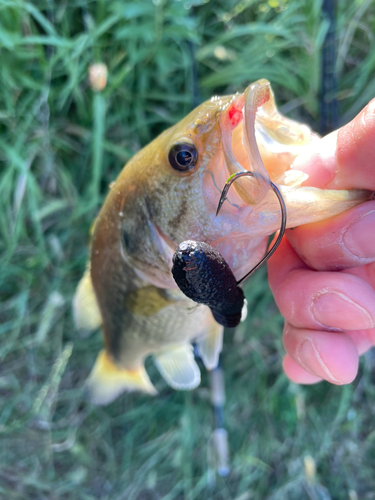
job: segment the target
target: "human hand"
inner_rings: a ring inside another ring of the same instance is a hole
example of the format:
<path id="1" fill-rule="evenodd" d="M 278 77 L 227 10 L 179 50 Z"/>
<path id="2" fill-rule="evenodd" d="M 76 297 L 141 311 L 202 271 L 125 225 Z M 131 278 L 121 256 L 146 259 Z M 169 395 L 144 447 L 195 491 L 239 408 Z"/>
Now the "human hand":
<path id="1" fill-rule="evenodd" d="M 287 231 L 280 247 L 268 263 L 269 283 L 277 304 L 285 320 L 283 342 L 287 353 L 283 361 L 284 372 L 294 382 L 308 384 L 317 382 L 323 379 L 337 385 L 351 383 L 357 374 L 359 356 L 375 344 L 375 201 L 369 201 L 326 221 L 306 225 Z M 322 139 L 318 145 L 300 155 L 292 166 L 310 175 L 305 185 L 331 189 L 346 189 L 361 188 L 375 191 L 375 98 L 346 126 Z"/>

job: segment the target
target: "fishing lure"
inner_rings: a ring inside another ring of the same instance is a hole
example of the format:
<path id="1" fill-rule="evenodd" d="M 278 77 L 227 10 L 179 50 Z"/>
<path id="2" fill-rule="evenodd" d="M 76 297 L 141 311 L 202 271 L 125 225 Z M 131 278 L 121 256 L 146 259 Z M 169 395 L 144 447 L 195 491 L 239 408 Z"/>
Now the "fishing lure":
<path id="1" fill-rule="evenodd" d="M 237 282 L 229 266 L 223 257 L 216 249 L 204 242 L 198 242 L 189 240 L 181 243 L 173 256 L 173 263 L 172 272 L 174 279 L 182 292 L 193 301 L 210 307 L 214 319 L 221 325 L 225 327 L 235 327 L 240 323 L 244 304 L 244 294 L 239 285 L 261 266 L 275 252 L 281 241 L 285 232 L 287 217 L 285 203 L 276 185 L 271 182 L 271 186 L 279 201 L 281 212 L 281 225 L 278 237 L 275 242 L 258 264 L 254 267 Z M 222 192 L 216 213 L 217 216 L 227 196 L 231 184 L 237 179 L 244 176 L 253 176 L 252 172 L 248 171 L 234 174 L 229 178 Z"/>
<path id="2" fill-rule="evenodd" d="M 172 274 L 181 291 L 189 298 L 199 304 L 203 304 L 209 307 L 215 320 L 224 327 L 234 327 L 238 325 L 241 319 L 241 314 L 244 304 L 244 295 L 242 289 L 237 286 L 237 282 L 229 266 L 219 252 L 207 243 L 188 240 L 181 243 L 173 257 Z"/>

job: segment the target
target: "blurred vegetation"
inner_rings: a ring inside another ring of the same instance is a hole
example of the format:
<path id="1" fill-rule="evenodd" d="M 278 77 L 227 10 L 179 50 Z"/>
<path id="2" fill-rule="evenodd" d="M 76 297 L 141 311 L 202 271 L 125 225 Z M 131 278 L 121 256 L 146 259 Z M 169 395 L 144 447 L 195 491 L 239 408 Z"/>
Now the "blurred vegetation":
<path id="1" fill-rule="evenodd" d="M 205 374 L 200 388 L 189 394 L 169 390 L 150 364 L 151 374 L 161 394 L 155 400 L 135 394 L 125 395 L 107 408 L 94 408 L 85 401 L 82 386 L 102 343 L 100 331 L 89 338 L 78 337 L 71 316 L 71 296 L 86 264 L 89 228 L 111 183 L 127 160 L 160 131 L 182 118 L 196 103 L 216 93 L 234 93 L 260 77 L 269 78 L 283 112 L 317 126 L 319 119 L 320 55 L 328 24 L 321 14 L 320 0 L 217 1 L 187 0 L 90 1 L 78 0 L 0 0 L 0 440 L 0 497 L 6 499 L 216 500 L 285 499 L 375 499 L 374 459 L 375 367 L 371 352 L 363 359 L 357 381 L 348 387 L 334 387 L 327 384 L 304 388 L 290 383 L 282 373 L 281 320 L 267 287 L 265 268 L 255 275 L 246 288 L 251 313 L 248 321 L 227 337 L 223 358 L 228 395 L 225 411 L 231 451 L 231 472 L 227 478 L 216 477 L 210 437 L 214 424 Z M 375 94 L 375 5 L 372 0 L 336 1 L 338 98 L 342 123 L 349 121 Z M 108 66 L 108 84 L 104 91 L 94 94 L 87 83 L 90 64 L 103 61 Z"/>

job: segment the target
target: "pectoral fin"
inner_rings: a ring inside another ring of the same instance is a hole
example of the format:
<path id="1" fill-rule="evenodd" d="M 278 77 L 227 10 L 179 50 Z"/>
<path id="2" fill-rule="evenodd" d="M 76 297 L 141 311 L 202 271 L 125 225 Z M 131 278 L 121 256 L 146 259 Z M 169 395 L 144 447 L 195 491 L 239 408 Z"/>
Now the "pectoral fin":
<path id="1" fill-rule="evenodd" d="M 222 349 L 223 339 L 223 327 L 216 322 L 212 322 L 209 333 L 205 336 L 199 339 L 197 342 L 199 353 L 206 368 L 209 370 L 215 369 L 218 364 L 219 358 L 220 353 Z"/>
<path id="2" fill-rule="evenodd" d="M 155 356 L 155 363 L 162 376 L 171 387 L 178 390 L 191 390 L 198 386 L 200 382 L 200 371 L 194 359 L 193 348 L 190 344 L 186 344 L 173 348 L 169 349 Z"/>
<path id="3" fill-rule="evenodd" d="M 90 268 L 87 268 L 77 287 L 73 300 L 73 312 L 76 328 L 91 331 L 97 329 L 101 325 L 102 320 L 91 280 Z"/>
<path id="4" fill-rule="evenodd" d="M 114 364 L 107 352 L 103 349 L 99 354 L 91 373 L 86 383 L 88 388 L 91 401 L 95 404 L 100 405 L 105 405 L 110 403 L 124 391 L 142 391 L 152 395 L 158 393 L 151 382 L 143 365 L 135 370 L 127 370 L 119 367 Z"/>

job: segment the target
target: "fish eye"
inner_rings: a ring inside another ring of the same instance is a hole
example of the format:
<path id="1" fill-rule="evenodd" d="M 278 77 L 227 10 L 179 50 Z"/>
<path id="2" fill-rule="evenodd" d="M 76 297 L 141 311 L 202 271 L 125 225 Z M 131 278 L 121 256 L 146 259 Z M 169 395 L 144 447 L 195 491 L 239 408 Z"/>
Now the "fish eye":
<path id="1" fill-rule="evenodd" d="M 198 154 L 194 144 L 188 143 L 179 143 L 172 146 L 169 152 L 168 158 L 171 165 L 174 169 L 180 172 L 188 172 L 192 170 L 195 166 L 198 160 Z"/>

